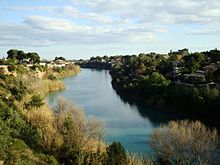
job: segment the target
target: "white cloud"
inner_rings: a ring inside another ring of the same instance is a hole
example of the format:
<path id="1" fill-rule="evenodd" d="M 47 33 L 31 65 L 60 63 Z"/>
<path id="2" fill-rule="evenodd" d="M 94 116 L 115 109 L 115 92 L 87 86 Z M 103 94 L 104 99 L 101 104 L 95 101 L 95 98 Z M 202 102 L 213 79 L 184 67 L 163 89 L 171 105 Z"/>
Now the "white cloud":
<path id="1" fill-rule="evenodd" d="M 42 47 L 49 46 L 53 44 L 52 41 L 50 41 L 38 35 L 39 34 L 39 30 L 35 29 L 32 29 L 28 26 L 24 24 L 17 24 L 19 25 L 10 24 L 0 23 L 0 45 L 1 47 L 8 46 L 38 46 Z"/>
<path id="2" fill-rule="evenodd" d="M 94 22 L 108 24 L 113 22 L 113 18 L 109 16 L 103 15 L 97 13 L 91 12 L 82 12 L 78 9 L 76 7 L 70 6 L 62 6 L 58 7 L 54 6 L 13 6 L 11 7 L 10 7 L 5 8 L 11 10 L 16 11 L 44 11 L 58 13 L 61 15 L 59 16 L 69 16 L 73 18 L 80 19 L 84 19 L 94 21 Z"/>
<path id="3" fill-rule="evenodd" d="M 12 45 L 23 46 L 40 46 L 63 45 L 90 44 L 96 44 L 119 43 L 147 42 L 156 41 L 152 31 L 156 30 L 152 27 L 143 29 L 142 31 L 138 31 L 138 26 L 134 27 L 133 26 L 126 28 L 118 28 L 96 27 L 92 26 L 78 25 L 66 19 L 46 17 L 44 16 L 28 16 L 24 18 L 24 22 L 15 24 L 4 23 L 0 23 L 0 35 L 3 36 L 0 40 L 0 46 Z"/>
<path id="4" fill-rule="evenodd" d="M 212 29 L 199 29 L 195 30 L 189 30 L 185 33 L 188 35 L 219 35 L 220 34 L 220 30 Z"/>
<path id="5" fill-rule="evenodd" d="M 64 6 L 18 6 L 8 7 L 9 9 L 14 10 L 39 10 L 52 12 L 56 13 L 60 13 L 60 17 L 68 16 L 70 18 L 87 21 L 89 21 L 88 23 L 96 25 L 105 25 L 109 24 L 117 26 L 121 24 L 126 24 L 126 25 L 131 23 L 135 24 L 139 21 L 140 23 L 144 23 L 148 22 L 150 23 L 167 25 L 168 24 L 197 24 L 204 25 L 204 24 L 216 22 L 220 24 L 220 0 L 212 0 L 210 3 L 210 0 L 168 0 L 170 1 L 160 0 L 155 1 L 149 0 L 96 0 L 69 0 L 71 4 Z M 86 10 L 83 9 L 86 8 Z"/>
<path id="6" fill-rule="evenodd" d="M 54 18 L 42 16 L 27 16 L 29 17 L 25 17 L 25 19 L 24 23 L 28 25 L 33 27 L 34 28 L 45 30 L 63 31 L 64 32 L 84 32 L 90 30 L 90 27 L 86 26 L 82 26 L 71 23 L 69 20 L 57 18 Z"/>
<path id="7" fill-rule="evenodd" d="M 58 10 L 61 14 L 69 16 L 74 18 L 81 19 L 90 20 L 94 22 L 99 23 L 108 24 L 113 23 L 114 19 L 112 17 L 108 16 L 95 13 L 91 12 L 82 12 L 76 8 L 71 6 L 63 6 L 65 7 L 60 7 Z"/>
<path id="8" fill-rule="evenodd" d="M 220 0 L 155 0 L 157 1 L 149 0 L 66 0 L 60 2 L 61 6 L 11 6 L 5 7 L 11 12 L 26 11 L 24 16 L 22 17 L 23 21 L 11 23 L 7 20 L 0 24 L 0 46 L 10 45 L 37 46 L 41 47 L 43 46 L 68 45 L 72 46 L 82 44 L 101 45 L 116 44 L 133 45 L 151 43 L 155 43 L 155 48 L 162 39 L 164 43 L 170 43 L 179 37 L 194 37 L 214 34 L 217 36 L 219 35 L 220 15 Z M 186 46 L 188 41 L 184 41 Z M 174 34 L 180 35 L 174 37 Z M 24 13 L 21 12 L 19 16 Z"/>
<path id="9" fill-rule="evenodd" d="M 200 22 L 201 23 L 205 23 L 215 21 L 220 21 L 220 16 L 219 18 L 220 10 L 220 1 L 218 0 L 172 0 L 167 1 L 165 0 L 156 0 L 158 1 L 146 0 L 144 1 L 142 0 L 94 0 L 92 1 L 88 0 L 70 0 L 74 4 L 85 6 L 89 8 L 94 12 L 106 14 L 107 13 L 114 13 L 121 17 L 137 17 L 142 18 L 143 21 L 155 22 L 172 23 L 196 23 Z"/>
<path id="10" fill-rule="evenodd" d="M 40 11 L 50 11 L 50 12 L 55 10 L 56 8 L 57 10 L 57 7 L 51 6 L 9 6 L 11 7 L 6 7 L 6 9 L 17 11 L 37 11 L 35 10 Z"/>

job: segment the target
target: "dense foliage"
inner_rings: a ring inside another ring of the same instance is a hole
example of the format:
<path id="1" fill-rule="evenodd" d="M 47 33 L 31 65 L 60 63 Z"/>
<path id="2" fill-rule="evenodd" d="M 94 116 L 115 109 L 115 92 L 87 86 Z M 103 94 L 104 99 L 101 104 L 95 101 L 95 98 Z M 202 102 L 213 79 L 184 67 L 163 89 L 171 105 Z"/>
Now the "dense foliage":
<path id="1" fill-rule="evenodd" d="M 8 51 L 7 54 L 8 54 L 7 59 L 9 59 L 13 61 L 14 59 L 14 61 L 17 60 L 19 62 L 24 62 L 39 63 L 40 61 L 40 56 L 35 52 L 33 52 L 25 53 L 21 50 L 12 49 Z"/>
<path id="2" fill-rule="evenodd" d="M 220 51 L 216 49 L 211 51 L 203 52 L 189 53 L 187 49 L 183 49 L 176 52 L 171 52 L 167 55 L 155 54 L 156 53 L 134 55 L 130 56 L 115 56 L 112 69 L 109 71 L 113 79 L 112 82 L 114 88 L 122 95 L 128 95 L 143 99 L 147 103 L 159 109 L 173 111 L 184 114 L 190 115 L 193 117 L 214 122 L 219 122 L 218 120 L 220 113 L 220 105 L 219 86 L 220 68 L 219 61 Z"/>
<path id="3" fill-rule="evenodd" d="M 124 148 L 120 142 L 114 142 L 109 146 L 108 146 L 106 150 L 107 152 L 108 157 L 107 160 L 107 164 L 110 165 L 126 165 L 127 159 L 126 153 Z"/>

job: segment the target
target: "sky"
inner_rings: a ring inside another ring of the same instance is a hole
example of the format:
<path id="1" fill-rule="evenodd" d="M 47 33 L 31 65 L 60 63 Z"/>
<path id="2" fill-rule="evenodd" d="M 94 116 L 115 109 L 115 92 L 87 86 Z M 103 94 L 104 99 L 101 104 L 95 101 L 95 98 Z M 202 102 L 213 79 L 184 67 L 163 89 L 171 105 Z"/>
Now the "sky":
<path id="1" fill-rule="evenodd" d="M 220 48 L 220 0 L 0 0 L 0 57 L 6 57 L 9 49 L 20 49 L 26 52 L 38 52 L 42 58 L 48 59 L 52 59 L 57 56 L 62 56 L 68 59 L 88 59 L 93 56 L 116 55 L 124 55 L 154 52 L 161 53 L 167 53 L 171 50 L 176 50 L 186 48 L 193 52 Z"/>

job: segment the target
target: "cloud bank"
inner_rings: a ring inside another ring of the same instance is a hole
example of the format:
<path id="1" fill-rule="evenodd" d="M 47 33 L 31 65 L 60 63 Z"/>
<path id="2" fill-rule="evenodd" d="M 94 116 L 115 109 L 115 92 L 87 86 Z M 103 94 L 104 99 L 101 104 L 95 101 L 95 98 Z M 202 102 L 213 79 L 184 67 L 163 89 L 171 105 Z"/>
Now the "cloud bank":
<path id="1" fill-rule="evenodd" d="M 9 4 L 8 6 L 4 6 L 4 9 L 12 13 L 25 13 L 19 17 L 23 21 L 16 21 L 12 20 L 4 21 L 0 19 L 0 47 L 8 46 L 47 47 L 57 45 L 76 45 L 99 44 L 108 46 L 108 44 L 143 44 L 154 43 L 155 45 L 167 42 L 174 38 L 175 39 L 174 35 L 179 34 L 181 39 L 187 36 L 194 36 L 214 35 L 219 36 L 219 32 L 218 28 L 220 24 L 220 0 L 171 0 L 167 1 L 163 0 L 159 0 L 155 1 L 151 0 L 90 0 L 67 0 L 58 2 L 62 5 L 42 5 L 41 3 L 37 6 L 32 4 L 23 6 Z"/>

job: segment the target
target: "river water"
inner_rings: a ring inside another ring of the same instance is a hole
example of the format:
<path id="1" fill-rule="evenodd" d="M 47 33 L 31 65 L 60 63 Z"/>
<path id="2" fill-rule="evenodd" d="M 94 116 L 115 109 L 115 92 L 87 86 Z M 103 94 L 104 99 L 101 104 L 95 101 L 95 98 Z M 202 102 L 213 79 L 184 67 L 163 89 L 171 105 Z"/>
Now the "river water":
<path id="1" fill-rule="evenodd" d="M 127 150 L 131 152 L 142 153 L 151 153 L 152 151 L 149 145 L 150 136 L 155 128 L 156 128 L 162 123 L 166 123 L 176 117 L 168 113 L 162 112 L 157 111 L 144 105 L 129 102 L 119 96 L 112 87 L 111 82 L 111 77 L 108 70 L 81 69 L 81 72 L 76 76 L 63 79 L 65 86 L 65 90 L 50 93 L 47 97 L 47 101 L 51 107 L 54 106 L 56 101 L 58 97 L 63 97 L 70 102 L 75 103 L 77 107 L 83 108 L 86 116 L 93 116 L 99 119 L 104 122 L 105 126 L 106 133 L 105 138 L 108 143 L 115 141 L 120 141 L 124 145 Z"/>

